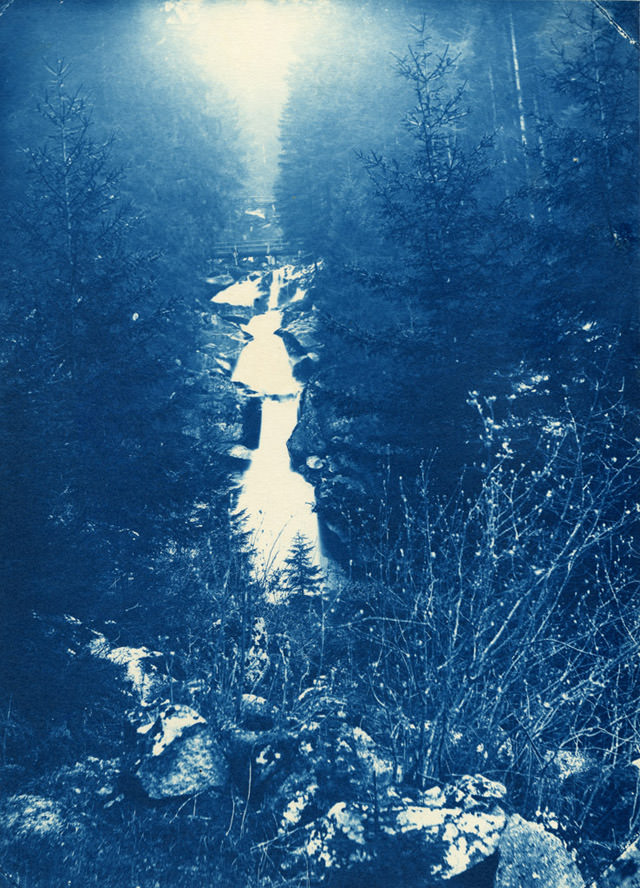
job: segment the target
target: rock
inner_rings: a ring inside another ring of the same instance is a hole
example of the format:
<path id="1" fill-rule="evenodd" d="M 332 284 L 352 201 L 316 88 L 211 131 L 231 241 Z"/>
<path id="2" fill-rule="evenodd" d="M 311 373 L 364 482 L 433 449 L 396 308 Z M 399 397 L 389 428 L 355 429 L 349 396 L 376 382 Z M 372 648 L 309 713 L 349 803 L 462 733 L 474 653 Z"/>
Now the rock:
<path id="1" fill-rule="evenodd" d="M 449 789 L 450 799 L 463 806 L 466 811 L 479 805 L 495 803 L 504 800 L 507 792 L 504 784 L 491 780 L 481 775 L 477 774 L 472 776 L 468 775 L 463 776 Z"/>
<path id="2" fill-rule="evenodd" d="M 243 443 L 247 448 L 254 449 L 258 447 L 260 438 L 262 415 L 262 399 L 254 395 L 247 395 L 243 400 L 242 413 L 243 433 Z"/>
<path id="3" fill-rule="evenodd" d="M 229 455 L 232 459 L 247 463 L 251 461 L 253 455 L 251 450 L 240 444 L 234 444 L 229 450 Z"/>
<path id="4" fill-rule="evenodd" d="M 333 804 L 325 814 L 302 827 L 304 816 L 316 801 L 318 790 L 316 783 L 308 782 L 306 787 L 293 794 L 281 820 L 281 836 L 294 840 L 288 846 L 291 862 L 300 861 L 311 867 L 320 882 L 331 871 L 360 873 L 364 884 L 366 874 L 375 872 L 380 884 L 402 884 L 419 874 L 421 883 L 440 884 L 472 870 L 494 855 L 507 819 L 505 813 L 495 802 L 496 793 L 505 794 L 501 784 L 492 784 L 494 791 L 482 800 L 476 796 L 465 796 L 463 783 L 441 789 L 437 787 L 413 799 L 401 797 L 392 787 L 375 801 L 340 801 Z M 468 777 L 469 784 L 485 779 Z M 459 798 L 460 804 L 452 807 L 453 798 Z"/>
<path id="5" fill-rule="evenodd" d="M 528 822 L 516 814 L 511 817 L 499 843 L 500 858 L 496 875 L 495 888 L 580 888 L 585 888 L 585 884 L 563 842 L 558 838 L 547 831 L 539 824 Z"/>
<path id="6" fill-rule="evenodd" d="M 317 405 L 318 397 L 315 387 L 308 386 L 304 390 L 300 400 L 298 421 L 290 437 L 286 443 L 295 469 L 303 468 L 308 455 L 313 454 L 326 453 L 328 437 L 323 426 L 322 418 Z"/>
<path id="7" fill-rule="evenodd" d="M 308 351 L 289 330 L 280 328 L 276 331 L 276 335 L 280 336 L 284 342 L 287 352 L 292 359 L 297 359 L 304 358 L 308 353 Z M 314 342 L 310 349 L 316 349 L 316 344 Z"/>
<path id="8" fill-rule="evenodd" d="M 233 277 L 227 273 L 207 277 L 206 282 L 217 291 L 222 290 L 230 286 L 235 282 Z"/>
<path id="9" fill-rule="evenodd" d="M 169 680 L 164 672 L 165 659 L 162 653 L 155 651 L 151 651 L 144 647 L 136 648 L 125 646 L 113 647 L 102 633 L 95 632 L 94 637 L 89 646 L 91 653 L 98 658 L 107 660 L 122 668 L 125 676 L 137 701 L 144 705 L 150 705 L 167 691 Z"/>
<path id="10" fill-rule="evenodd" d="M 308 381 L 317 369 L 318 365 L 318 356 L 313 354 L 308 354 L 300 360 L 295 363 L 292 369 L 293 374 L 296 380 L 303 383 Z"/>
<path id="11" fill-rule="evenodd" d="M 416 800 L 402 799 L 402 808 L 393 807 L 384 832 L 396 839 L 397 854 L 418 856 L 433 880 L 447 880 L 466 872 L 495 853 L 507 820 L 506 814 L 497 803 L 507 794 L 504 786 L 478 775 L 461 777 L 455 784 L 442 788 L 436 787 L 419 794 Z"/>
<path id="12" fill-rule="evenodd" d="M 231 776 L 243 795 L 251 791 L 251 795 L 254 800 L 260 799 L 268 788 L 285 782 L 285 775 L 292 771 L 296 738 L 284 731 L 273 730 L 259 731 L 237 727 L 233 727 L 225 732 L 225 748 L 230 766 Z"/>
<path id="13" fill-rule="evenodd" d="M 628 846 L 618 858 L 590 888 L 640 888 L 640 839 L 638 839 Z"/>
<path id="14" fill-rule="evenodd" d="M 255 731 L 268 730 L 274 727 L 277 710 L 272 706 L 262 697 L 252 694 L 246 693 L 242 695 L 241 708 L 241 713 L 242 725 L 249 730 Z"/>
<path id="15" fill-rule="evenodd" d="M 207 393 L 208 399 L 207 407 L 211 406 L 210 413 L 210 421 L 220 437 L 220 444 L 228 449 L 235 445 L 240 445 L 252 449 L 258 444 L 261 420 L 261 407 L 260 400 L 242 386 L 236 385 L 226 376 L 218 376 L 212 379 Z"/>
<path id="16" fill-rule="evenodd" d="M 190 795 L 212 787 L 220 787 L 225 784 L 228 772 L 226 760 L 205 719 L 189 706 L 169 704 L 159 711 L 155 719 L 138 728 L 138 733 L 145 738 L 146 752 L 135 774 L 146 795 L 152 799 L 162 799 Z"/>
<path id="17" fill-rule="evenodd" d="M 347 724 L 344 719 L 345 711 L 340 709 L 341 701 L 327 697 L 327 703 L 334 711 L 322 713 L 320 700 L 316 697 L 315 701 L 317 706 L 312 716 L 301 721 L 291 735 L 295 737 L 295 758 L 292 774 L 298 773 L 299 778 L 295 786 L 304 790 L 310 783 L 318 783 L 322 788 L 322 800 L 326 805 L 341 799 L 354 800 L 384 790 L 393 780 L 395 770 L 393 762 L 383 749 L 360 727 Z M 289 801 L 289 795 L 279 792 L 279 806 L 285 808 Z M 294 784 L 289 783 L 288 793 Z"/>
<path id="18" fill-rule="evenodd" d="M 250 305 L 238 305 L 218 302 L 213 304 L 213 309 L 216 315 L 239 328 L 245 325 L 250 321 L 254 314 L 254 308 Z"/>
<path id="19" fill-rule="evenodd" d="M 357 787 L 376 787 L 378 792 L 391 784 L 395 775 L 395 768 L 391 759 L 387 757 L 371 737 L 362 728 L 345 725 L 339 735 L 337 740 L 336 757 L 340 757 L 345 762 L 345 779 L 351 778 Z"/>
<path id="20" fill-rule="evenodd" d="M 213 365 L 221 359 L 227 361 L 231 368 L 236 362 L 241 352 L 251 337 L 237 324 L 216 313 L 210 315 L 210 324 L 205 333 L 205 340 L 202 344 L 202 353 L 205 357 L 205 370 L 208 361 Z"/>
<path id="21" fill-rule="evenodd" d="M 315 800 L 320 787 L 311 775 L 305 775 L 306 779 L 301 779 L 301 775 L 293 774 L 288 777 L 280 788 L 282 796 L 287 800 L 282 812 L 280 823 L 280 833 L 285 834 L 290 830 L 310 822 L 316 818 L 320 812 L 316 810 Z"/>
<path id="22" fill-rule="evenodd" d="M 325 463 L 323 459 L 316 455 L 311 455 L 306 458 L 306 465 L 310 470 L 315 471 L 321 470 L 324 467 Z"/>
<path id="23" fill-rule="evenodd" d="M 288 314 L 294 309 L 290 308 L 286 314 L 292 319 L 286 319 L 277 333 L 282 338 L 289 353 L 294 357 L 303 357 L 311 352 L 317 353 L 319 349 L 318 330 L 317 318 L 313 312 L 295 312 L 292 317 Z"/>
<path id="24" fill-rule="evenodd" d="M 4 801 L 0 809 L 0 818 L 7 834 L 13 834 L 16 838 L 43 839 L 58 839 L 65 829 L 72 828 L 72 824 L 58 802 L 38 795 L 28 794 L 12 795 Z"/>
<path id="25" fill-rule="evenodd" d="M 349 722 L 360 718 L 346 700 L 334 694 L 331 677 L 322 676 L 300 694 L 282 729 L 265 731 L 231 728 L 228 745 L 232 772 L 241 790 L 247 792 L 249 781 L 258 798 L 268 790 L 271 810 L 278 821 L 278 842 L 282 865 L 289 877 L 307 874 L 318 884 L 335 876 L 340 884 L 364 884 L 374 877 L 379 885 L 408 884 L 419 874 L 419 884 L 436 884 L 460 877 L 478 877 L 477 887 L 493 877 L 496 850 L 508 818 L 500 805 L 506 794 L 505 786 L 480 775 L 467 775 L 442 788 L 437 786 L 425 792 L 399 790 L 396 784 L 403 777 L 391 754 L 358 724 Z M 256 708 L 259 715 L 265 708 L 264 700 L 248 697 L 243 702 L 244 715 Z M 488 870 L 479 876 L 478 867 Z"/>
<path id="26" fill-rule="evenodd" d="M 345 415 L 345 409 L 338 392 L 328 390 L 315 376 L 304 388 L 300 403 L 298 422 L 287 442 L 293 468 L 314 485 L 319 516 L 324 524 L 333 527 L 339 540 L 346 538 L 350 521 L 357 520 L 363 511 L 371 507 L 371 480 L 376 469 L 386 457 L 389 447 L 376 437 L 379 423 L 363 415 L 356 417 Z M 315 458 L 324 461 L 321 469 Z"/>
<path id="27" fill-rule="evenodd" d="M 301 851 L 317 867 L 325 870 L 352 869 L 354 865 L 372 861 L 374 850 L 372 839 L 373 815 L 372 806 L 364 804 L 338 802 L 332 806 L 325 816 L 316 821 L 307 832 L 307 840 Z"/>

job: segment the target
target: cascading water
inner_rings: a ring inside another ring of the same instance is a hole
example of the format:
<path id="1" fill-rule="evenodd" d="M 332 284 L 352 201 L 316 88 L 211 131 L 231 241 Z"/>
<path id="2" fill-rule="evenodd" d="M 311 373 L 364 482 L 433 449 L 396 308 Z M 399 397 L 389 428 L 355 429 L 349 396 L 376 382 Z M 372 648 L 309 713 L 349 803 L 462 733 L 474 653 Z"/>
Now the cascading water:
<path id="1" fill-rule="evenodd" d="M 282 568 L 297 532 L 302 534 L 312 546 L 316 563 L 321 564 L 318 521 L 313 508 L 314 488 L 300 475 L 292 470 L 286 443 L 296 424 L 301 387 L 293 375 L 290 360 L 282 339 L 275 334 L 282 322 L 282 313 L 278 308 L 280 293 L 286 278 L 286 269 L 276 269 L 273 273 L 267 310 L 251 319 L 244 329 L 253 337 L 240 354 L 232 379 L 247 386 L 262 396 L 262 418 L 259 445 L 252 455 L 250 465 L 241 477 L 237 508 L 245 514 L 246 527 L 250 532 L 256 553 L 255 564 L 257 573 L 271 572 Z M 240 287 L 244 304 L 252 304 L 260 297 L 259 280 L 235 285 L 215 296 L 215 302 L 238 301 Z"/>

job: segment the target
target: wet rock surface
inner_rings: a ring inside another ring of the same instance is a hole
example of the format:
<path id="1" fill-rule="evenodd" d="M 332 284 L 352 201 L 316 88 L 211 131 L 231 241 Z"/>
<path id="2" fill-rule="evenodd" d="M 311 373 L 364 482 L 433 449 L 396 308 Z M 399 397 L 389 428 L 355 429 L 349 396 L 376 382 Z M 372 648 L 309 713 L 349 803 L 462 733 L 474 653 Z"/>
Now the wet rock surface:
<path id="1" fill-rule="evenodd" d="M 243 311 L 239 306 L 229 306 L 222 312 L 216 310 L 211 313 L 208 325 L 203 333 L 203 343 L 201 347 L 201 354 L 208 356 L 209 365 L 213 368 L 220 367 L 228 372 L 236 361 L 240 353 L 250 338 L 242 328 L 240 324 L 245 323 Z"/>
<path id="2" fill-rule="evenodd" d="M 283 313 L 283 321 L 278 333 L 284 341 L 288 351 L 292 357 L 302 357 L 308 355 L 317 355 L 321 348 L 317 315 L 313 310 L 297 310 L 296 303 Z"/>

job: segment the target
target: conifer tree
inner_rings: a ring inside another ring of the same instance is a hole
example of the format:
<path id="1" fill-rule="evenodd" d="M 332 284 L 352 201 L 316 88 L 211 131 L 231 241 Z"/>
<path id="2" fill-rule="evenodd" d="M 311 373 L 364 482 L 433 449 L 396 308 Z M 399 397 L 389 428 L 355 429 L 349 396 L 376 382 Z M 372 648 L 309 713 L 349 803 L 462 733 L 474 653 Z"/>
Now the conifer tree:
<path id="1" fill-rule="evenodd" d="M 298 531 L 294 538 L 288 555 L 285 561 L 286 566 L 284 572 L 286 589 L 292 595 L 313 597 L 319 595 L 322 575 L 319 566 L 313 561 L 313 545 Z"/>

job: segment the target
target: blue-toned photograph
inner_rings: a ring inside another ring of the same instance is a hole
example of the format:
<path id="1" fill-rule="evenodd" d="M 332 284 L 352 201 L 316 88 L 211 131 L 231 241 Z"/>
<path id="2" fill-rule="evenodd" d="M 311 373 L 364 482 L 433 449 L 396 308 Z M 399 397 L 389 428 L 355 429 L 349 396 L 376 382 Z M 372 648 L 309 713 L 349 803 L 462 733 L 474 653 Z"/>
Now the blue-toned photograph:
<path id="1" fill-rule="evenodd" d="M 640 888 L 640 0 L 0 0 L 0 888 Z"/>

